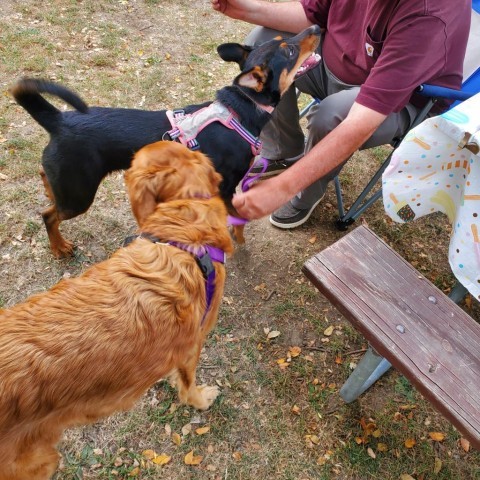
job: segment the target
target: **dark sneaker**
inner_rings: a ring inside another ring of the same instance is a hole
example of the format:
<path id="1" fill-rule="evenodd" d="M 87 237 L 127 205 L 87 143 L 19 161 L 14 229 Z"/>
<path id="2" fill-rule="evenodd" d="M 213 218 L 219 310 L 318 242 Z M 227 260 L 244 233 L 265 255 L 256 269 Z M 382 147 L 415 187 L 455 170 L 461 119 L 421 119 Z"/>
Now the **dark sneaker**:
<path id="1" fill-rule="evenodd" d="M 323 198 L 323 195 L 312 207 L 305 209 L 299 209 L 293 206 L 290 201 L 272 213 L 269 219 L 270 223 L 275 226 L 282 229 L 292 229 L 304 224 L 308 220 L 316 206 L 318 205 Z"/>
<path id="2" fill-rule="evenodd" d="M 280 173 L 285 170 L 292 165 L 301 158 L 303 157 L 303 153 L 298 156 L 286 159 L 275 160 L 271 160 L 267 159 L 268 165 L 266 169 L 262 175 L 263 166 L 261 162 L 254 163 L 247 176 L 252 176 L 261 174 L 261 177 L 268 177 L 276 175 Z"/>

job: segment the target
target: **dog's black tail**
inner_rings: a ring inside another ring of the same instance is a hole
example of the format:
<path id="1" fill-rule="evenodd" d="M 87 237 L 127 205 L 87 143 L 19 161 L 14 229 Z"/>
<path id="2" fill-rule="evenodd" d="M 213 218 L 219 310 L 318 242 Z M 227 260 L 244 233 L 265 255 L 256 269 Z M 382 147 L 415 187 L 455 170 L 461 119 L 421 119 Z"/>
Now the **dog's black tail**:
<path id="1" fill-rule="evenodd" d="M 42 97 L 41 93 L 47 93 L 58 97 L 69 104 L 82 114 L 88 112 L 88 106 L 78 95 L 61 85 L 40 79 L 25 78 L 18 81 L 10 90 L 11 93 L 19 105 L 26 109 L 29 114 L 44 128 L 51 134 L 58 128 L 62 112 Z"/>

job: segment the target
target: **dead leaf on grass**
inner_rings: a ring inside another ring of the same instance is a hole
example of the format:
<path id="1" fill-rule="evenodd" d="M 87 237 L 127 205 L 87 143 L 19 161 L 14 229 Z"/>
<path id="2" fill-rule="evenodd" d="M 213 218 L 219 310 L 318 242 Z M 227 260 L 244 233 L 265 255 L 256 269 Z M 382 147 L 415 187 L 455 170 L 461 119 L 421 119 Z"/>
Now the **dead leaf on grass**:
<path id="1" fill-rule="evenodd" d="M 469 452 L 470 448 L 470 442 L 466 439 L 463 437 L 461 438 L 460 439 L 460 444 L 462 448 L 465 452 Z"/>
<path id="2" fill-rule="evenodd" d="M 209 432 L 210 430 L 210 426 L 204 426 L 206 427 L 201 427 L 196 429 L 195 432 L 198 435 L 203 435 Z"/>
<path id="3" fill-rule="evenodd" d="M 370 447 L 367 448 L 367 453 L 372 459 L 376 459 L 376 455 L 372 448 Z"/>
<path id="4" fill-rule="evenodd" d="M 441 470 L 442 466 L 442 461 L 437 457 L 436 456 L 434 463 L 434 474 L 438 474 Z"/>
<path id="5" fill-rule="evenodd" d="M 331 325 L 325 329 L 323 333 L 327 337 L 332 335 L 334 330 L 334 327 L 335 326 Z"/>
<path id="6" fill-rule="evenodd" d="M 388 448 L 386 444 L 382 443 L 378 443 L 377 446 L 377 450 L 380 452 L 384 452 L 388 451 Z"/>
<path id="7" fill-rule="evenodd" d="M 400 476 L 400 480 L 415 480 L 415 478 L 408 474 L 403 474 Z"/>
<path id="8" fill-rule="evenodd" d="M 292 358 L 298 357 L 301 353 L 301 348 L 297 346 L 294 346 L 289 348 L 289 353 Z"/>
<path id="9" fill-rule="evenodd" d="M 187 423 L 189 424 L 184 425 L 181 430 L 183 435 L 186 436 L 190 434 L 192 430 L 192 426 L 191 423 Z"/>
<path id="10" fill-rule="evenodd" d="M 408 438 L 410 439 L 406 439 L 404 443 L 405 447 L 411 449 L 409 448 L 413 448 L 416 444 L 416 440 L 412 438 Z"/>
<path id="11" fill-rule="evenodd" d="M 296 415 L 300 415 L 301 410 L 300 409 L 297 405 L 293 405 L 291 409 L 291 412 Z"/>
<path id="12" fill-rule="evenodd" d="M 142 452 L 142 456 L 148 460 L 153 460 L 157 455 L 155 451 L 148 449 L 150 450 L 145 450 Z"/>
<path id="13" fill-rule="evenodd" d="M 239 461 L 241 460 L 242 456 L 240 452 L 237 451 L 232 453 L 232 458 L 233 456 L 234 460 Z"/>
<path id="14" fill-rule="evenodd" d="M 156 464 L 160 466 L 168 464 L 171 461 L 172 457 L 165 454 L 162 454 L 157 456 L 151 461 Z"/>
<path id="15" fill-rule="evenodd" d="M 203 456 L 196 456 L 194 455 L 194 451 L 193 450 L 186 454 L 184 458 L 184 462 L 186 465 L 190 465 L 195 466 L 200 464 L 203 460 Z"/>
<path id="16" fill-rule="evenodd" d="M 272 339 L 277 337 L 281 335 L 282 334 L 278 331 L 274 330 L 268 332 L 267 337 L 268 339 Z"/>
<path id="17" fill-rule="evenodd" d="M 445 438 L 445 434 L 441 432 L 429 432 L 429 435 L 432 440 L 440 442 L 444 440 Z"/>
<path id="18" fill-rule="evenodd" d="M 175 445 L 179 446 L 181 443 L 182 442 L 181 437 L 178 433 L 174 432 L 171 436 L 172 441 Z"/>

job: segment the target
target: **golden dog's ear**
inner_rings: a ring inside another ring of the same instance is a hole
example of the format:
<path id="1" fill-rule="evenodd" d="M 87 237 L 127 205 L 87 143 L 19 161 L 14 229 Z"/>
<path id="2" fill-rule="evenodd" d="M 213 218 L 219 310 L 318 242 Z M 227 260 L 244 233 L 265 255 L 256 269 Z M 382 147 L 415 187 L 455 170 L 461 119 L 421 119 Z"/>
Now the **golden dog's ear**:
<path id="1" fill-rule="evenodd" d="M 193 152 L 184 146 L 175 142 L 161 141 L 143 147 L 135 156 L 132 165 L 125 175 L 125 179 L 133 213 L 140 227 L 147 217 L 154 211 L 157 204 L 161 202 L 191 198 L 208 198 L 218 194 L 222 178 L 215 170 L 210 160 L 203 154 L 199 152 Z"/>
<path id="2" fill-rule="evenodd" d="M 159 196 L 160 186 L 163 180 L 172 175 L 176 171 L 171 167 L 168 166 L 164 167 L 130 168 L 125 174 L 125 179 L 128 189 L 128 193 L 133 214 L 136 219 L 139 226 L 141 226 L 149 215 L 153 213 L 158 203 L 163 200 Z"/>

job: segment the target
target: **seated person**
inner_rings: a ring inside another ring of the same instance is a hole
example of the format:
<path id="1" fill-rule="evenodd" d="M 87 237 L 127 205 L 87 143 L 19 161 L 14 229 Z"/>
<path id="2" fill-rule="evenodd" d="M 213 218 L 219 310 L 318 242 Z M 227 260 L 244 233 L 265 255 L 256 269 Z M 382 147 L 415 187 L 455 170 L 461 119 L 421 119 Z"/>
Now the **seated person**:
<path id="1" fill-rule="evenodd" d="M 248 219 L 255 219 L 270 214 L 270 223 L 282 229 L 294 228 L 305 223 L 324 195 L 328 182 L 338 174 L 345 163 L 356 150 L 386 144 L 407 132 L 419 110 L 426 100 L 414 92 L 417 86 L 424 83 L 457 89 L 461 88 L 463 64 L 470 26 L 471 0 L 440 0 L 419 2 L 415 0 L 309 0 L 273 2 L 265 0 L 211 0 L 213 9 L 230 17 L 258 25 L 249 35 L 246 42 L 252 44 L 266 41 L 278 35 L 293 35 L 314 24 L 322 28 L 323 36 L 319 51 L 322 56 L 320 64 L 294 82 L 297 89 L 322 100 L 308 112 L 308 134 L 306 141 L 300 125 L 296 94 L 294 87 L 285 95 L 262 133 L 263 148 L 262 155 L 269 160 L 268 173 L 277 172 L 290 166 L 279 175 L 257 184 L 247 192 L 236 195 L 232 203 L 241 215 Z M 449 104 L 438 102 L 436 113 L 446 109 Z"/>

